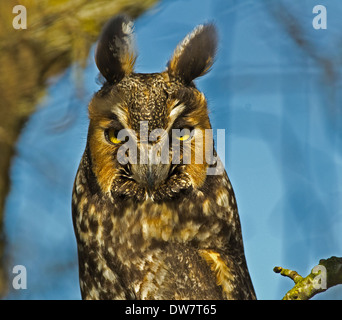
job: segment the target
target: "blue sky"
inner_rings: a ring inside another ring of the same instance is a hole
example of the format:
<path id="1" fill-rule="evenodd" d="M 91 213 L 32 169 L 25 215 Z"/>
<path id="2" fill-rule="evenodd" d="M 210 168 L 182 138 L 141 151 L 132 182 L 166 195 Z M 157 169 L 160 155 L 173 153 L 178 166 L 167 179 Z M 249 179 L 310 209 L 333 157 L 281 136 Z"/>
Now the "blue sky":
<path id="1" fill-rule="evenodd" d="M 319 1 L 327 7 L 328 21 L 327 30 L 315 30 L 312 25 L 313 16 L 312 10 L 318 1 L 251 1 L 200 0 L 172 1 L 163 1 L 136 21 L 135 27 L 139 56 L 136 66 L 136 72 L 157 72 L 163 70 L 177 43 L 198 24 L 210 21 L 216 23 L 219 32 L 220 44 L 216 61 L 210 73 L 197 81 L 197 85 L 205 94 L 208 100 L 212 125 L 216 129 L 226 129 L 225 164 L 236 194 L 241 220 L 247 261 L 258 299 L 279 299 L 293 286 L 291 281 L 273 273 L 272 268 L 277 265 L 294 269 L 304 276 L 322 259 L 333 255 L 341 256 L 342 248 L 342 107 L 341 91 L 342 23 L 342 4 L 336 1 Z M 10 290 L 8 299 L 80 299 L 75 238 L 73 233 L 70 207 L 73 179 L 86 142 L 87 126 L 87 105 L 93 93 L 99 89 L 96 79 L 98 73 L 91 50 L 88 65 L 80 79 L 75 65 L 61 75 L 51 80 L 47 95 L 28 123 L 18 143 L 17 154 L 11 170 L 12 189 L 7 201 L 5 226 L 8 242 L 7 252 L 9 273 L 16 264 L 26 265 L 29 282 L 26 290 Z M 340 285 L 316 297 L 320 299 L 342 299 L 342 289 Z M 284 21 L 289 21 L 298 28 L 291 37 Z M 301 46 L 295 41 L 296 37 L 302 39 Z"/>

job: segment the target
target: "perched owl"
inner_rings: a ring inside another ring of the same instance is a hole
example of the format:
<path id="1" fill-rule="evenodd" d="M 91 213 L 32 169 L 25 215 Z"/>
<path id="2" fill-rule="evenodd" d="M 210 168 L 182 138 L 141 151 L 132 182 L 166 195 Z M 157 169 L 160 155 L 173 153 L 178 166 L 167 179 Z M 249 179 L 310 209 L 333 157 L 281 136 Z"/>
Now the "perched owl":
<path id="1" fill-rule="evenodd" d="M 109 21 L 102 31 L 95 54 L 96 64 L 105 81 L 104 85 L 94 96 L 89 105 L 89 127 L 86 147 L 75 180 L 72 199 L 73 222 L 78 246 L 80 286 L 83 299 L 255 299 L 255 294 L 246 263 L 238 211 L 232 186 L 225 171 L 209 175 L 207 170 L 213 166 L 207 159 L 208 150 L 213 150 L 213 138 L 208 134 L 211 128 L 205 96 L 196 87 L 193 80 L 209 71 L 212 66 L 217 46 L 217 36 L 214 24 L 199 25 L 177 46 L 165 70 L 160 73 L 145 74 L 134 72 L 135 53 L 132 21 L 127 16 L 119 16 Z"/>

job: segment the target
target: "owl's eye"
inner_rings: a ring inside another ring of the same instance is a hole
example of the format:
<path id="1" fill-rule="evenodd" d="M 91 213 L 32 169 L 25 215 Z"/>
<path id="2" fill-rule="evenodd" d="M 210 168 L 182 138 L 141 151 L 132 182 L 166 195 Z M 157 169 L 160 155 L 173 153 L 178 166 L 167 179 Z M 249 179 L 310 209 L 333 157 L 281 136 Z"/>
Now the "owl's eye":
<path id="1" fill-rule="evenodd" d="M 190 134 L 183 134 L 185 135 L 176 136 L 177 139 L 181 141 L 185 141 L 189 139 L 190 138 Z"/>
<path id="2" fill-rule="evenodd" d="M 119 144 L 123 142 L 123 141 L 118 139 L 117 137 L 118 137 L 119 130 L 117 130 L 113 128 L 110 128 L 105 131 L 105 136 L 107 140 L 113 144 Z"/>
<path id="3" fill-rule="evenodd" d="M 193 131 L 191 129 L 185 128 L 187 129 L 179 130 L 175 130 L 174 132 L 174 136 L 177 140 L 182 141 L 186 141 L 192 138 L 193 136 Z"/>

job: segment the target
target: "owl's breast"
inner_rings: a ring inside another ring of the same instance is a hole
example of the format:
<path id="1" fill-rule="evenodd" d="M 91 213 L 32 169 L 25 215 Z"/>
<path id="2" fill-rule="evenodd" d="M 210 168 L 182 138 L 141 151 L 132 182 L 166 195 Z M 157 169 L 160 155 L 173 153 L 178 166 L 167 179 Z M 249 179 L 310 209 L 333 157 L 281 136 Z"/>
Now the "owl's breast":
<path id="1" fill-rule="evenodd" d="M 234 195 L 230 193 L 227 177 L 217 177 L 212 181 L 216 182 L 216 192 L 210 192 L 210 185 L 205 189 L 184 193 L 169 201 L 154 201 L 151 197 L 140 201 L 127 198 L 113 200 L 109 195 L 100 197 L 98 193 L 91 193 L 82 182 L 84 173 L 80 172 L 76 178 L 73 197 L 73 218 L 78 245 L 81 287 L 84 297 L 93 298 L 158 298 L 165 299 L 206 297 L 205 292 L 198 285 L 202 283 L 205 288 L 212 287 L 215 298 L 220 299 L 224 291 L 217 289 L 217 283 L 234 283 L 236 270 L 224 269 L 225 263 L 220 254 L 224 257 L 236 234 L 236 256 L 240 255 L 241 235 Z M 224 281 L 220 278 L 215 278 L 215 271 L 220 277 L 224 275 Z M 225 288 L 232 288 L 230 284 Z"/>

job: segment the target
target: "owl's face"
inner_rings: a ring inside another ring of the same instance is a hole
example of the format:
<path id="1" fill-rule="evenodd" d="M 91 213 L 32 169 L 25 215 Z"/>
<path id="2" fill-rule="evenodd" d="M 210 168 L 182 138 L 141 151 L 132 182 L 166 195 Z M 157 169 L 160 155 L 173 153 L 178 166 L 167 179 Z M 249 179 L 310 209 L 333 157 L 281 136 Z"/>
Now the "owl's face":
<path id="1" fill-rule="evenodd" d="M 206 100 L 203 94 L 196 89 L 193 79 L 206 73 L 212 64 L 216 47 L 216 34 L 213 25 L 199 26 L 178 45 L 164 72 L 151 74 L 141 74 L 133 72 L 135 56 L 133 45 L 132 23 L 125 16 L 109 21 L 101 36 L 96 51 L 96 63 L 101 73 L 107 80 L 102 89 L 96 93 L 89 105 L 90 122 L 88 136 L 88 145 L 90 152 L 93 170 L 102 191 L 114 198 L 118 197 L 129 198 L 140 201 L 149 197 L 155 201 L 174 197 L 187 190 L 201 188 L 206 178 L 208 153 L 212 152 L 213 140 L 211 134 Z"/>

